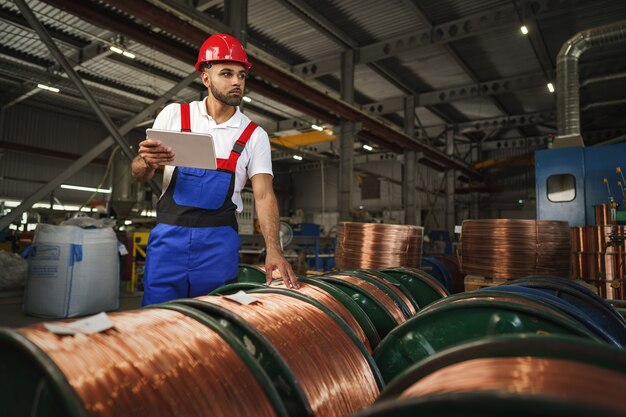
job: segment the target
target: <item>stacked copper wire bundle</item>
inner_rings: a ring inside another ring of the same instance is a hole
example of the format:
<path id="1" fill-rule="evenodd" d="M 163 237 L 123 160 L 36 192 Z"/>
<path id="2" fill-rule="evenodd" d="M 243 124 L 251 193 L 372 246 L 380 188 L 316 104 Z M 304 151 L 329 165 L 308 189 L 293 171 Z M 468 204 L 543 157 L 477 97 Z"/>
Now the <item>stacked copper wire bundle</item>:
<path id="1" fill-rule="evenodd" d="M 372 353 L 372 347 L 363 330 L 356 319 L 344 305 L 323 289 L 306 283 L 301 282 L 300 287 L 297 291 L 313 298 L 320 302 L 337 314 L 340 318 L 344 320 L 366 347 L 369 352 Z M 273 286 L 280 288 L 286 288 L 281 280 L 280 282 L 274 283 Z"/>
<path id="2" fill-rule="evenodd" d="M 611 215 L 611 208 L 609 204 L 599 204 L 593 206 L 594 210 L 595 220 L 595 225 L 600 226 L 607 225 L 615 223 Z"/>
<path id="3" fill-rule="evenodd" d="M 584 244 L 580 255 L 581 261 L 580 276 L 591 284 L 595 285 L 602 297 L 609 299 L 624 299 L 625 293 L 621 280 L 626 278 L 626 267 L 625 263 L 626 253 L 623 245 L 612 243 L 610 236 L 626 236 L 626 226 L 608 225 L 601 226 L 588 226 L 583 229 Z"/>
<path id="4" fill-rule="evenodd" d="M 423 235 L 423 228 L 418 226 L 346 222 L 340 222 L 338 226 L 336 254 L 336 264 L 339 269 L 362 268 L 381 269 L 400 266 L 419 267 L 421 262 Z"/>
<path id="5" fill-rule="evenodd" d="M 187 416 L 191 417 L 224 415 L 233 416 L 277 416 L 260 384 L 241 358 L 221 336 L 203 324 L 178 312 L 162 309 L 145 309 L 109 315 L 115 327 L 102 333 L 58 336 L 39 324 L 17 330 L 47 354 L 58 367 L 81 399 L 88 414 L 92 416 L 124 417 L 129 416 Z"/>
<path id="6" fill-rule="evenodd" d="M 623 389 L 626 385 L 626 376 L 618 372 L 578 362 L 559 359 L 549 359 L 529 357 L 512 357 L 508 358 L 485 358 L 469 360 L 445 367 L 419 380 L 401 394 L 401 398 L 419 397 L 431 394 L 437 394 L 477 392 L 497 392 L 518 395 L 528 398 L 533 396 L 550 397 L 568 401 L 582 402 L 588 405 L 611 409 L 620 413 L 626 413 L 626 399 L 623 395 Z"/>
<path id="7" fill-rule="evenodd" d="M 372 404 L 379 393 L 372 369 L 355 343 L 335 320 L 311 304 L 284 294 L 256 292 L 251 295 L 259 301 L 248 305 L 239 304 L 224 297 L 214 296 L 197 297 L 197 300 L 222 306 L 244 319 L 264 335 L 278 351 L 299 382 L 315 416 L 347 416 Z"/>
<path id="8" fill-rule="evenodd" d="M 563 277 L 570 277 L 571 251 L 570 232 L 567 222 L 555 221 L 499 219 L 489 219 L 487 220 L 467 220 L 462 223 L 461 246 L 461 269 L 467 274 L 496 278 L 510 279 L 534 275 L 551 275 Z"/>

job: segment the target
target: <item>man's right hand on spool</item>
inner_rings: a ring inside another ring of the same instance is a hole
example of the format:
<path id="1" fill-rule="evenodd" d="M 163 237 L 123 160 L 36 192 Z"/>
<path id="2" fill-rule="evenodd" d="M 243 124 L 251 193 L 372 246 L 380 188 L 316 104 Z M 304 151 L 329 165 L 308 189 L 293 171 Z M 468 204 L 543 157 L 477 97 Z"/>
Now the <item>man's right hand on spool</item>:
<path id="1" fill-rule="evenodd" d="M 147 138 L 147 139 L 141 142 L 140 141 L 138 154 L 151 169 L 157 169 L 159 165 L 164 165 L 174 161 L 175 156 L 171 148 L 162 146 L 160 141 Z"/>

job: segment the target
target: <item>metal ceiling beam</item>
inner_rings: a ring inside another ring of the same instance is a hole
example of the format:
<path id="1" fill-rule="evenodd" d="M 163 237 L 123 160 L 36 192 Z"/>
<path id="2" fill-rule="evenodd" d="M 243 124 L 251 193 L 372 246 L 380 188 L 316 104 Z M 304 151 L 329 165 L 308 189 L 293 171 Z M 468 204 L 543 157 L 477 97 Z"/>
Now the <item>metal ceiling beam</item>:
<path id="1" fill-rule="evenodd" d="M 356 52 L 357 58 L 357 64 L 362 64 L 388 58 L 406 52 L 434 45 L 440 45 L 457 40 L 480 35 L 485 33 L 519 24 L 519 18 L 513 6 L 509 5 L 487 11 L 473 14 L 464 18 L 433 26 L 432 28 L 419 31 L 413 31 L 365 46 L 360 47 Z M 293 66 L 291 71 L 303 77 L 315 77 L 339 71 L 340 65 L 339 54 L 335 57 L 311 61 Z M 567 0 L 534 0 L 532 1 L 524 1 L 523 5 L 526 15 L 535 18 L 549 16 L 559 9 L 571 6 Z"/>
<path id="2" fill-rule="evenodd" d="M 415 95 L 416 101 L 416 107 L 446 103 L 478 97 L 486 97 L 509 92 L 535 88 L 540 87 L 545 87 L 546 81 L 543 73 L 530 73 L 518 76 L 483 82 L 474 83 L 458 87 L 438 90 Z M 403 111 L 404 107 L 405 96 L 400 96 L 362 105 L 361 109 L 373 115 L 383 115 Z"/>
<path id="3" fill-rule="evenodd" d="M 519 20 L 515 11 L 511 6 L 503 7 L 480 13 L 476 13 L 465 18 L 456 20 L 418 31 L 413 31 L 365 46 L 360 47 L 355 51 L 357 58 L 356 64 L 364 64 L 392 57 L 405 52 L 413 52 L 418 49 L 438 45 L 442 45 L 452 41 L 480 35 L 509 26 Z M 338 56 L 311 61 L 293 66 L 291 71 L 303 77 L 315 77 L 340 71 L 340 60 Z"/>
<path id="4" fill-rule="evenodd" d="M 51 54 L 58 62 L 70 79 L 85 98 L 103 124 L 120 148 L 121 151 L 131 162 L 136 155 L 128 144 L 123 135 L 114 124 L 108 115 L 102 108 L 71 65 L 29 7 L 24 0 L 14 0 L 22 14 L 41 39 Z M 154 180 L 148 182 L 156 194 L 160 191 L 160 187 L 159 187 Z"/>
<path id="5" fill-rule="evenodd" d="M 279 86 L 280 89 L 254 78 L 248 80 L 251 89 L 264 86 L 279 96 L 278 101 L 283 102 L 286 94 L 303 103 L 310 103 L 308 111 L 303 109 L 303 113 L 312 114 L 311 109 L 316 109 L 320 113 L 326 113 L 325 120 L 341 117 L 351 121 L 362 122 L 364 129 L 368 130 L 388 147 L 398 147 L 423 151 L 426 157 L 438 161 L 442 164 L 452 166 L 473 178 L 482 179 L 480 174 L 467 165 L 447 156 L 437 149 L 424 144 L 389 126 L 353 107 L 311 86 L 301 79 L 273 65 L 259 57 L 249 54 L 254 63 L 253 74 Z M 188 62 L 195 62 L 195 49 L 184 46 L 162 33 L 156 34 L 149 28 L 158 26 L 162 31 L 196 45 L 201 44 L 207 36 L 207 32 L 191 26 L 146 1 L 106 0 L 120 10 L 140 18 L 145 26 L 139 26 L 134 20 L 126 19 L 120 14 L 109 11 L 90 1 L 75 2 L 68 0 L 45 0 L 45 2 L 65 9 L 99 26 L 118 32 L 156 49 L 182 59 Z M 199 14 L 194 8 L 193 13 Z"/>

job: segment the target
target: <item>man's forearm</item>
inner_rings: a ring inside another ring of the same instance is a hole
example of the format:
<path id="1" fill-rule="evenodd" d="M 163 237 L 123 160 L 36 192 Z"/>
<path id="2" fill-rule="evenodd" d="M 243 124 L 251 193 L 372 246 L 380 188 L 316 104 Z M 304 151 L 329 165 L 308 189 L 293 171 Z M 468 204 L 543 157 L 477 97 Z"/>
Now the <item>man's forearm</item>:
<path id="1" fill-rule="evenodd" d="M 131 165 L 132 176 L 137 180 L 143 182 L 149 181 L 154 175 L 156 170 L 148 166 L 141 156 L 136 156 L 132 162 Z"/>
<path id="2" fill-rule="evenodd" d="M 279 240 L 279 217 L 277 201 L 273 193 L 256 202 L 257 208 L 257 214 L 266 245 L 266 250 L 269 252 L 281 252 Z"/>

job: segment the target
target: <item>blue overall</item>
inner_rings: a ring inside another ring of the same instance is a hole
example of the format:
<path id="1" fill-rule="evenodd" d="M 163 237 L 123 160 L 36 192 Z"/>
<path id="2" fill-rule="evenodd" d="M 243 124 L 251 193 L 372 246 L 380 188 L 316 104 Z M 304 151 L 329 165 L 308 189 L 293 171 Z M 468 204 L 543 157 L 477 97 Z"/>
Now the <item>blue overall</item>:
<path id="1" fill-rule="evenodd" d="M 232 201 L 237 161 L 256 126 L 250 122 L 234 145 L 228 159 L 218 159 L 218 170 L 211 170 L 183 167 L 175 168 L 169 185 L 157 204 L 157 225 L 151 232 L 148 243 L 144 276 L 144 294 L 142 305 L 160 303 L 175 299 L 205 295 L 217 288 L 236 279 L 238 271 L 238 251 L 240 243 L 236 218 L 236 206 Z M 189 104 L 181 104 L 181 131 L 190 131 Z"/>

